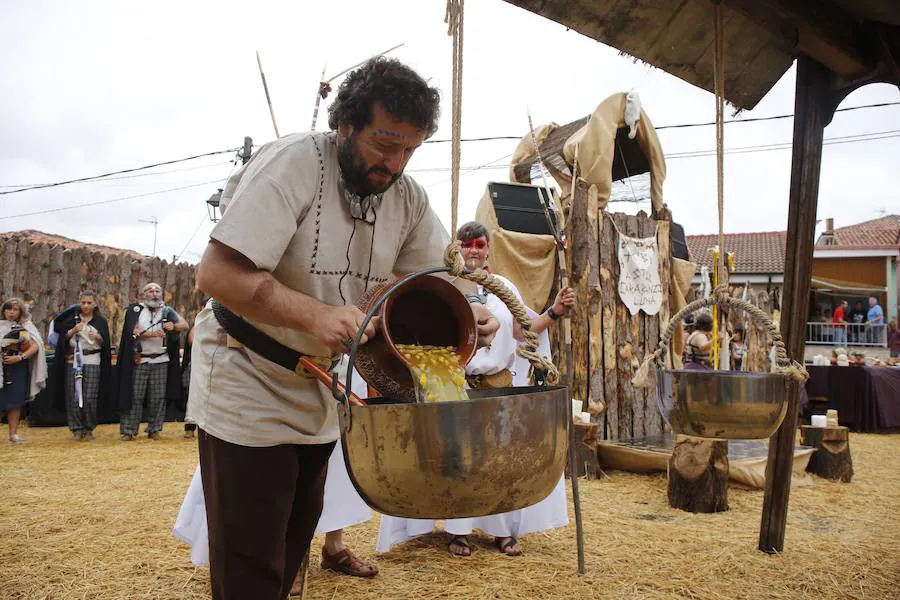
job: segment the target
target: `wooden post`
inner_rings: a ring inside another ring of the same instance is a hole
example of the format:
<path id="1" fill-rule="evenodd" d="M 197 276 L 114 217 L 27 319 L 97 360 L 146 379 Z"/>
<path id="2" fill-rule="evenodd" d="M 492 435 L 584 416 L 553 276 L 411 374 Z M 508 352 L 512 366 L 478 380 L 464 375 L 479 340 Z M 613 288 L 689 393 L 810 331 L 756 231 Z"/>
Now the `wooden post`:
<path id="1" fill-rule="evenodd" d="M 708 513 L 728 511 L 728 479 L 729 473 L 728 444 L 726 440 L 705 439 L 678 434 L 668 465 L 668 482 L 667 491 L 669 503 L 671 507 L 695 513 Z"/>
<path id="2" fill-rule="evenodd" d="M 853 467 L 849 444 L 849 431 L 847 427 L 815 427 L 803 425 L 801 429 L 801 444 L 816 448 L 809 462 L 806 470 L 824 478 L 841 481 L 847 483 L 851 481 L 853 474 Z"/>
<path id="3" fill-rule="evenodd" d="M 809 294 L 824 127 L 832 117 L 834 106 L 830 101 L 832 74 L 823 66 L 802 54 L 797 61 L 791 184 L 790 188 L 783 304 L 781 314 L 780 330 L 790 357 L 801 362 L 804 356 L 806 319 L 808 312 Z M 770 439 L 763 507 L 758 549 L 770 553 L 783 551 L 792 470 L 793 452 L 799 404 L 799 384 L 792 382 L 788 391 L 788 410 L 782 425 Z"/>
<path id="4" fill-rule="evenodd" d="M 575 460 L 570 470 L 567 466 L 568 476 L 582 477 L 591 480 L 599 478 L 599 463 L 597 454 L 599 437 L 599 425 L 595 423 L 586 424 L 582 423 L 573 423 L 573 440 Z"/>

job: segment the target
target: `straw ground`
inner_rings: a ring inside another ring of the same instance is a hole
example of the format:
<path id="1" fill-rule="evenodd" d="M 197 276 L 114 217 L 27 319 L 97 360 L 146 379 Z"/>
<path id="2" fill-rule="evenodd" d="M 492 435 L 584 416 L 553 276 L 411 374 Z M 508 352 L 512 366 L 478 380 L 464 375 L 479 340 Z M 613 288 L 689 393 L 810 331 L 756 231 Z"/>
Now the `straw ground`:
<path id="1" fill-rule="evenodd" d="M 312 567 L 308 597 L 318 599 L 466 598 L 471 599 L 631 598 L 650 599 L 888 599 L 900 597 L 900 435 L 851 435 L 856 476 L 850 485 L 818 480 L 792 491 L 785 554 L 769 556 L 756 550 L 763 492 L 732 487 L 729 491 L 730 511 L 712 515 L 695 515 L 667 508 L 665 477 L 609 472 L 606 479 L 582 483 L 588 573 L 582 578 L 576 574 L 574 526 L 525 537 L 523 557 L 505 557 L 490 546 L 490 538 L 475 536 L 472 557 L 454 558 L 446 552 L 447 535 L 438 533 L 394 548 L 392 552 L 375 556 L 378 519 L 346 531 L 347 542 L 362 556 L 377 560 L 382 573 L 372 580 L 351 579 Z M 167 424 L 162 441 L 118 442 L 117 426 L 101 426 L 95 442 L 74 443 L 64 429 L 24 429 L 27 445 L 0 447 L 0 597 L 7 599 L 196 599 L 209 597 L 208 570 L 191 566 L 188 548 L 169 533 L 197 461 L 195 442 L 181 439 L 179 426 Z M 315 539 L 313 552 L 318 552 L 323 539 Z"/>

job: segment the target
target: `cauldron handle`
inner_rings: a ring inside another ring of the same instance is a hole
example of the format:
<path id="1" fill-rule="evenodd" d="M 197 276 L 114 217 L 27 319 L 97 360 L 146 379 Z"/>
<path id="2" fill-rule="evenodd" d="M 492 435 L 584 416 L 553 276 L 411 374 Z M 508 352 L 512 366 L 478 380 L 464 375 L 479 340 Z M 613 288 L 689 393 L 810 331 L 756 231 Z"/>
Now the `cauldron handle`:
<path id="1" fill-rule="evenodd" d="M 450 272 L 449 267 L 441 266 L 423 270 L 407 275 L 395 283 L 369 308 L 349 349 L 349 354 L 346 377 L 345 390 L 352 390 L 351 384 L 352 374 L 361 340 L 366 328 L 372 319 L 378 312 L 389 297 L 399 288 L 417 277 L 442 272 Z M 338 374 L 332 374 L 332 393 L 335 399 L 342 405 L 345 412 L 345 431 L 349 431 L 351 424 L 351 420 L 347 394 L 338 389 Z"/>

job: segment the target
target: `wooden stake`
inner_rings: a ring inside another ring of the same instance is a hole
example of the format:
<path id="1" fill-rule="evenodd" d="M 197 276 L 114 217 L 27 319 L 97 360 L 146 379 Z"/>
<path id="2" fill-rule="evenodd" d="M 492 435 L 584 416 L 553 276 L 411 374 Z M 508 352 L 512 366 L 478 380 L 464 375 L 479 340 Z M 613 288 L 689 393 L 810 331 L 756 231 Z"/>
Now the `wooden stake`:
<path id="1" fill-rule="evenodd" d="M 270 96 L 259 53 L 257 50 L 256 57 L 261 78 L 270 114 L 276 138 L 280 138 L 280 136 L 275 118 Z"/>
<path id="2" fill-rule="evenodd" d="M 832 75 L 826 68 L 804 54 L 797 59 L 791 184 L 790 188 L 783 304 L 781 314 L 780 331 L 785 343 L 788 356 L 801 359 L 804 355 L 817 203 L 824 131 L 833 114 L 834 105 L 830 103 Z M 762 517 L 758 549 L 768 553 L 783 552 L 792 471 L 793 453 L 799 402 L 799 386 L 793 381 L 789 388 L 787 413 L 781 426 L 770 439 Z"/>

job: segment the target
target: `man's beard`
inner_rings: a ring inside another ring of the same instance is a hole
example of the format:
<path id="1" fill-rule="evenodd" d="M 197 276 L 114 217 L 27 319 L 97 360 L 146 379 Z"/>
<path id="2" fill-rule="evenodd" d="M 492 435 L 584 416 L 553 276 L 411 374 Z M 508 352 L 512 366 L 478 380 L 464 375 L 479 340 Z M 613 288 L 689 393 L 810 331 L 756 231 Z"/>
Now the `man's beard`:
<path id="1" fill-rule="evenodd" d="M 348 190 L 362 197 L 383 193 L 390 188 L 399 177 L 400 173 L 393 173 L 388 169 L 382 166 L 367 168 L 363 158 L 356 148 L 357 134 L 354 133 L 340 143 L 338 151 L 338 159 L 342 177 Z M 392 178 L 387 184 L 373 184 L 367 176 L 371 173 L 382 173 Z"/>
<path id="2" fill-rule="evenodd" d="M 147 299 L 143 302 L 147 307 L 153 309 L 157 309 L 163 306 L 163 300 L 158 298 L 152 299 Z"/>

